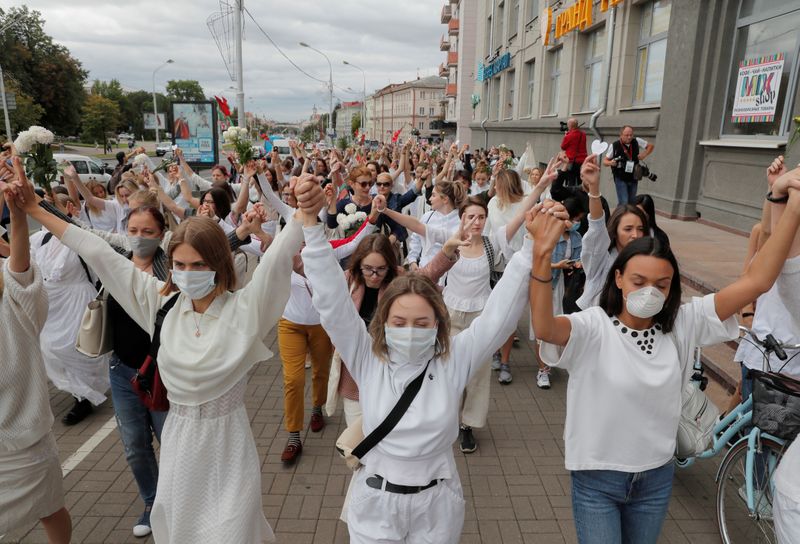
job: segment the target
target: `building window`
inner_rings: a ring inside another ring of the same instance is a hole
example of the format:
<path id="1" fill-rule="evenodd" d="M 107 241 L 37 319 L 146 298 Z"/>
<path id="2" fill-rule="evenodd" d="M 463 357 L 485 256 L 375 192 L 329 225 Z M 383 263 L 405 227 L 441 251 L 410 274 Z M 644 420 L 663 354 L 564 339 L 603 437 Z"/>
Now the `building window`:
<path id="1" fill-rule="evenodd" d="M 526 13 L 525 20 L 529 22 L 533 20 L 539 16 L 539 0 L 526 0 Z"/>
<path id="2" fill-rule="evenodd" d="M 636 79 L 634 87 L 634 104 L 660 104 L 662 90 L 667 42 L 667 38 L 671 7 L 671 0 L 655 0 L 641 7 L 641 16 L 640 33 L 637 57 Z"/>
<path id="3" fill-rule="evenodd" d="M 800 9 L 796 2 L 765 2 L 761 0 L 743 0 L 738 21 L 734 42 L 722 129 L 722 134 L 730 136 L 753 136 L 782 137 L 792 128 L 792 106 L 800 101 L 800 86 L 798 82 L 800 38 Z M 763 77 L 772 74 L 770 90 L 755 79 L 744 79 L 748 64 L 752 66 L 764 65 Z M 747 106 L 755 106 L 755 110 L 747 111 Z M 782 54 L 783 66 L 779 67 Z M 740 81 L 740 69 L 743 77 Z M 755 92 L 761 92 L 757 98 Z"/>
<path id="4" fill-rule="evenodd" d="M 505 5 L 503 0 L 501 0 L 497 5 L 495 17 L 496 18 L 495 25 L 495 37 L 493 46 L 495 50 L 499 50 L 501 44 L 503 43 L 505 27 Z M 495 53 L 492 50 L 490 54 Z"/>
<path id="5" fill-rule="evenodd" d="M 434 116 L 434 109 L 435 111 L 434 107 L 430 107 L 429 110 L 429 116 Z"/>
<path id="6" fill-rule="evenodd" d="M 492 51 L 490 50 L 494 44 L 491 43 L 492 31 L 492 16 L 487 17 L 485 32 L 485 42 L 484 47 L 485 57 L 488 58 L 492 56 Z"/>
<path id="7" fill-rule="evenodd" d="M 527 82 L 526 88 L 525 105 L 526 103 L 525 112 L 525 116 L 534 116 L 534 94 L 535 72 L 535 60 L 531 60 L 525 64 L 526 83 Z"/>
<path id="8" fill-rule="evenodd" d="M 506 74 L 506 98 L 504 108 L 504 118 L 509 119 L 513 118 L 515 89 L 515 70 L 509 70 Z"/>
<path id="9" fill-rule="evenodd" d="M 420 99 L 425 99 L 425 91 L 420 91 Z"/>
<path id="10" fill-rule="evenodd" d="M 582 110 L 596 110 L 600 104 L 601 85 L 603 57 L 606 41 L 605 28 L 600 28 L 586 36 L 586 57 L 584 68 L 584 89 Z"/>
<path id="11" fill-rule="evenodd" d="M 509 17 L 509 40 L 513 37 L 517 35 L 518 31 L 518 26 L 520 6 L 520 0 L 510 0 L 511 2 Z"/>
<path id="12" fill-rule="evenodd" d="M 559 109 L 559 86 L 561 71 L 560 73 L 561 48 L 550 51 L 548 55 L 550 66 L 548 95 L 549 105 L 548 112 L 551 114 L 557 114 Z"/>
<path id="13" fill-rule="evenodd" d="M 419 130 L 424 130 L 424 122 L 419 122 Z"/>
<path id="14" fill-rule="evenodd" d="M 500 120 L 500 102 L 501 98 L 500 89 L 500 76 L 495 76 L 490 81 L 490 120 Z"/>
<path id="15" fill-rule="evenodd" d="M 424 116 L 425 112 L 425 108 L 424 107 L 420 107 L 419 110 L 419 115 Z"/>

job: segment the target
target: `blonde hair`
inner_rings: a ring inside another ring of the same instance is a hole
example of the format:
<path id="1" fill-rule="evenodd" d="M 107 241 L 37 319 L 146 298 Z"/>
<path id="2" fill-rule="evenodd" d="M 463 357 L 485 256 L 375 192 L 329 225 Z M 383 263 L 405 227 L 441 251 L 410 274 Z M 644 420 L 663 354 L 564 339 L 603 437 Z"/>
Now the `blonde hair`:
<path id="1" fill-rule="evenodd" d="M 438 327 L 434 357 L 446 358 L 449 354 L 450 344 L 450 320 L 449 313 L 442 296 L 435 283 L 427 277 L 417 273 L 409 273 L 396 278 L 390 283 L 379 301 L 369 328 L 373 342 L 372 349 L 374 354 L 382 360 L 388 360 L 388 352 L 384 328 L 388 319 L 389 312 L 395 300 L 404 295 L 413 294 L 423 297 L 433 309 L 435 318 L 438 323 Z"/>
<path id="2" fill-rule="evenodd" d="M 119 200 L 119 193 L 120 189 L 124 187 L 129 190 L 132 194 L 137 192 L 140 190 L 138 185 L 131 179 L 125 179 L 120 181 L 120 182 L 115 188 L 115 195 Z"/>
<path id="3" fill-rule="evenodd" d="M 106 199 L 108 196 L 108 191 L 105 185 L 95 180 L 89 180 L 85 185 L 88 190 L 94 195 L 93 188 L 100 187 L 106 195 Z M 87 200 L 86 205 L 87 209 L 92 213 L 97 214 L 101 214 L 103 210 L 90 205 Z"/>
<path id="4" fill-rule="evenodd" d="M 525 195 L 519 175 L 515 170 L 503 169 L 497 175 L 495 182 L 495 188 L 499 206 L 501 209 L 511 204 L 517 203 L 523 199 Z"/>
<path id="5" fill-rule="evenodd" d="M 218 295 L 236 288 L 236 278 L 233 261 L 228 240 L 219 224 L 215 221 L 207 217 L 192 217 L 181 222 L 175 231 L 170 241 L 167 252 L 168 253 L 170 271 L 173 266 L 173 254 L 176 248 L 184 243 L 189 245 L 199 253 L 210 269 L 216 272 L 214 293 Z M 178 289 L 172 281 L 171 271 L 159 294 L 166 296 Z"/>
<path id="6" fill-rule="evenodd" d="M 132 192 L 128 199 L 130 208 L 148 207 L 159 208 L 160 204 L 157 195 L 147 190 L 138 189 L 134 192 Z M 131 204 L 131 200 L 136 200 L 138 204 L 135 206 Z"/>
<path id="7" fill-rule="evenodd" d="M 461 183 L 449 180 L 444 180 L 435 184 L 434 189 L 441 195 L 448 198 L 455 209 L 459 209 L 461 207 L 468 196 L 464 187 Z"/>

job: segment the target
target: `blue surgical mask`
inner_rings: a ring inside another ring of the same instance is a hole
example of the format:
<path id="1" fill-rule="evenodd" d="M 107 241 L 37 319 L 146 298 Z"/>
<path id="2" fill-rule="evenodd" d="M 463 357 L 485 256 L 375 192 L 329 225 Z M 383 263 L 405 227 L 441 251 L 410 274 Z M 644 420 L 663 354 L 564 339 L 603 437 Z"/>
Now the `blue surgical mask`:
<path id="1" fill-rule="evenodd" d="M 577 221 L 573 223 L 569 229 L 570 232 L 576 232 L 579 230 L 580 226 L 580 221 Z"/>
<path id="2" fill-rule="evenodd" d="M 180 291 L 193 300 L 198 300 L 203 298 L 209 294 L 215 287 L 215 271 L 184 271 L 172 269 L 171 274 L 173 283 L 178 287 Z"/>

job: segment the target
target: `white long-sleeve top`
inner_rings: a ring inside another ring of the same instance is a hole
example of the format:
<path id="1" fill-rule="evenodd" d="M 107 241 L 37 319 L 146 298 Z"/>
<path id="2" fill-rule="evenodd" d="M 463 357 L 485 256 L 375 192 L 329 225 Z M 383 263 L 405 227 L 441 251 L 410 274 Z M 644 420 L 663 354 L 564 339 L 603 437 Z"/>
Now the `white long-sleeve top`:
<path id="1" fill-rule="evenodd" d="M 22 450 L 36 443 L 52 429 L 53 415 L 50 407 L 47 377 L 38 339 L 48 316 L 48 298 L 44 287 L 42 274 L 33 262 L 27 272 L 15 273 L 8 269 L 7 261 L 0 261 L 0 271 L 3 275 L 5 285 L 0 301 L 0 452 L 13 452 Z"/>
<path id="2" fill-rule="evenodd" d="M 191 300 L 180 292 L 176 306 L 166 315 L 161 332 L 161 347 L 158 355 L 159 369 L 171 402 L 187 405 L 197 405 L 216 399 L 236 384 L 255 363 L 269 359 L 273 356 L 261 339 L 275 326 L 289 298 L 292 258 L 300 249 L 303 237 L 300 223 L 292 220 L 266 251 L 248 284 L 236 292 L 227 292 L 217 296 L 203 315 L 194 312 Z M 164 283 L 137 268 L 98 237 L 71 225 L 62 238 L 63 243 L 78 253 L 97 274 L 107 290 L 137 324 L 152 336 L 157 312 L 172 294 L 165 298 L 158 293 Z M 202 335 L 194 336 L 198 326 Z"/>
<path id="3" fill-rule="evenodd" d="M 617 248 L 612 248 L 609 252 L 609 246 L 611 242 L 605 222 L 605 215 L 598 219 L 588 218 L 588 229 L 582 240 L 581 259 L 586 279 L 583 293 L 575 303 L 583 310 L 598 305 L 600 296 L 609 271 L 618 255 Z"/>
<path id="4" fill-rule="evenodd" d="M 381 475 L 390 482 L 401 485 L 424 485 L 436 478 L 458 478 L 452 447 L 458 432 L 458 419 L 462 393 L 471 378 L 514 329 L 528 300 L 529 276 L 532 258 L 532 243 L 529 239 L 524 249 L 513 258 L 502 279 L 493 291 L 482 313 L 470 327 L 453 338 L 449 355 L 445 358 L 434 358 L 430 363 L 420 391 L 399 423 L 384 439 L 361 459 L 369 473 Z M 427 361 L 402 364 L 380 359 L 372 352 L 372 340 L 352 301 L 343 273 L 336 272 L 337 262 L 320 226 L 304 228 L 306 246 L 302 253 L 305 271 L 312 287 L 314 305 L 320 313 L 322 324 L 359 387 L 363 418 L 363 431 L 366 436 L 382 422 L 397 402 L 405 388 L 423 369 Z"/>

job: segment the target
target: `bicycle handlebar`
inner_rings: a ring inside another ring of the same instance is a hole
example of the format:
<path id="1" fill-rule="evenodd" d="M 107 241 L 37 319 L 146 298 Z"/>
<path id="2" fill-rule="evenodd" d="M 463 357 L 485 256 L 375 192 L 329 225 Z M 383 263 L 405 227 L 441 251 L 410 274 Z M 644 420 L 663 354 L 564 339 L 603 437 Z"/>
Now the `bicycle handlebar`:
<path id="1" fill-rule="evenodd" d="M 767 334 L 763 340 L 758 337 L 752 330 L 740 325 L 738 327 L 741 332 L 748 336 L 757 344 L 765 349 L 767 353 L 774 352 L 780 360 L 785 361 L 788 357 L 785 351 L 785 349 L 795 350 L 800 349 L 800 344 L 789 344 L 778 341 L 772 334 Z"/>

